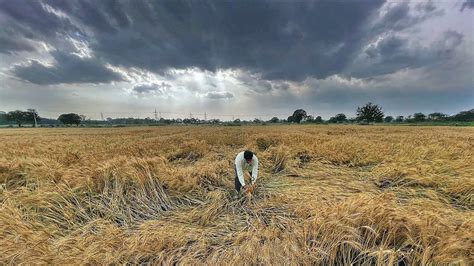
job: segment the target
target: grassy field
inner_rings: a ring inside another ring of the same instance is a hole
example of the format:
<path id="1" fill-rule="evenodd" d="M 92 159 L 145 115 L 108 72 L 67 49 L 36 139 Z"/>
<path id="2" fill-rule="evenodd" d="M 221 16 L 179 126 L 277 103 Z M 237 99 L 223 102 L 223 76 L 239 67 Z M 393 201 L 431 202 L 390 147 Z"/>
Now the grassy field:
<path id="1" fill-rule="evenodd" d="M 468 265 L 474 262 L 474 127 L 321 126 L 311 126 L 171 127 L 110 128 L 0 129 L 0 263 L 109 264 L 113 263 L 248 264 L 352 264 L 388 265 L 403 263 L 416 265 L 446 263 Z M 246 148 L 255 151 L 260 161 L 259 182 L 252 201 L 232 200 L 234 179 L 233 162 L 235 155 Z"/>

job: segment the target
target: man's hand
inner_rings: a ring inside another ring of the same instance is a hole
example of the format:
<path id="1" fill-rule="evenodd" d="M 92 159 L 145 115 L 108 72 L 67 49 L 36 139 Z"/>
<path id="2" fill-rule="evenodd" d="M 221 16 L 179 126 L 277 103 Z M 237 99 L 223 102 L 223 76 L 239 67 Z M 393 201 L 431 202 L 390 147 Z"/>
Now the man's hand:
<path id="1" fill-rule="evenodd" d="M 243 188 L 244 193 L 248 194 L 252 194 L 255 188 L 256 184 L 254 183 L 250 184 L 249 184 L 244 187 Z"/>

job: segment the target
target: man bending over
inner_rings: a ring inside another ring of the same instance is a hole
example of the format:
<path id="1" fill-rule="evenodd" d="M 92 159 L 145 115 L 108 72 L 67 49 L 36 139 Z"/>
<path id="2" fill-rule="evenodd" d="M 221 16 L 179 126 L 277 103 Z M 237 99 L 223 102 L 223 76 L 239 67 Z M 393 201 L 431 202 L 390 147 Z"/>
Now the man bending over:
<path id="1" fill-rule="evenodd" d="M 245 189 L 247 185 L 248 185 L 255 184 L 257 179 L 258 173 L 258 160 L 257 156 L 250 151 L 241 151 L 236 157 L 235 160 L 235 188 L 239 193 L 242 188 Z M 251 177 L 250 184 L 246 184 L 244 177 L 244 171 L 248 171 Z"/>

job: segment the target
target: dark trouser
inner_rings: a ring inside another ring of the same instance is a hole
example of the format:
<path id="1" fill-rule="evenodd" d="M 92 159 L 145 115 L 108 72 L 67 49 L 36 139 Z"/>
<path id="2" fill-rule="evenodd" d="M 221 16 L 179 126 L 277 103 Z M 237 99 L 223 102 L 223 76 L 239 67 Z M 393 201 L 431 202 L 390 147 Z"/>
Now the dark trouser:
<path id="1" fill-rule="evenodd" d="M 240 192 L 242 185 L 239 180 L 238 177 L 237 171 L 235 167 L 234 166 L 235 174 L 235 189 L 239 192 Z M 252 176 L 252 172 L 249 172 L 250 176 Z"/>

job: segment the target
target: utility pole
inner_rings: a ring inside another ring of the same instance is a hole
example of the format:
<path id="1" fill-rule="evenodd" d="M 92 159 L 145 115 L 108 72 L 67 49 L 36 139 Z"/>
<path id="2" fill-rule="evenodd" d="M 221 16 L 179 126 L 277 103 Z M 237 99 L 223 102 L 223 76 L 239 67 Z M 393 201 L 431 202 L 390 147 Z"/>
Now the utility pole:
<path id="1" fill-rule="evenodd" d="M 189 116 L 189 118 L 192 119 L 192 113 L 190 111 Z"/>
<path id="2" fill-rule="evenodd" d="M 35 127 L 37 127 L 36 111 L 36 110 L 33 111 L 34 123 Z"/>
<path id="3" fill-rule="evenodd" d="M 101 113 L 101 120 L 104 121 L 104 116 L 102 112 Z"/>
<path id="4" fill-rule="evenodd" d="M 158 116 L 156 108 L 155 107 L 154 116 L 155 120 L 158 120 Z"/>
<path id="5" fill-rule="evenodd" d="M 205 111 L 204 116 L 204 120 L 207 121 L 207 113 Z"/>

